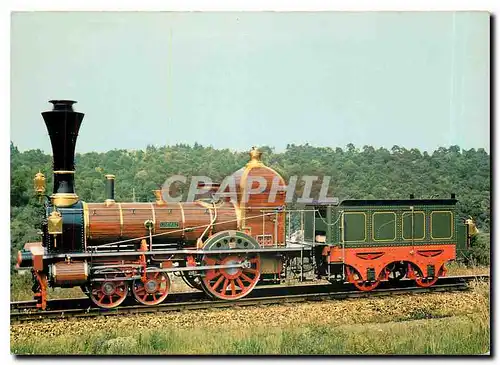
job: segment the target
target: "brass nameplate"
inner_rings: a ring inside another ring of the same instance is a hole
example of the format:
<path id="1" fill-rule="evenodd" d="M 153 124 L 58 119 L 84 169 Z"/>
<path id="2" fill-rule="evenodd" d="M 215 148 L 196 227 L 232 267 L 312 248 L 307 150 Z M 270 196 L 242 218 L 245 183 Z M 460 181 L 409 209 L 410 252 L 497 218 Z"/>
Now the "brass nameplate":
<path id="1" fill-rule="evenodd" d="M 179 222 L 175 221 L 161 221 L 160 224 L 160 229 L 166 229 L 179 228 Z"/>

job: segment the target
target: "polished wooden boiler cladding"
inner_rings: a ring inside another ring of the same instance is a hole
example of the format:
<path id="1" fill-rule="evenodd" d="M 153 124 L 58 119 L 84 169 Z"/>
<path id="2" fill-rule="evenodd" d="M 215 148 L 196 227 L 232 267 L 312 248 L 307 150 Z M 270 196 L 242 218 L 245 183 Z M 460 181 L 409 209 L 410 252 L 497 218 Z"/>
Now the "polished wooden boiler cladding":
<path id="1" fill-rule="evenodd" d="M 151 233 L 153 237 L 153 243 L 179 242 L 179 239 L 190 242 L 196 242 L 199 238 L 203 239 L 214 233 L 224 230 L 238 229 L 238 218 L 235 205 L 229 201 L 216 204 L 207 203 L 202 201 L 175 203 L 164 202 L 160 204 L 156 203 L 87 203 L 86 225 L 87 245 L 90 246 L 148 236 L 150 232 L 146 222 L 151 222 Z"/>

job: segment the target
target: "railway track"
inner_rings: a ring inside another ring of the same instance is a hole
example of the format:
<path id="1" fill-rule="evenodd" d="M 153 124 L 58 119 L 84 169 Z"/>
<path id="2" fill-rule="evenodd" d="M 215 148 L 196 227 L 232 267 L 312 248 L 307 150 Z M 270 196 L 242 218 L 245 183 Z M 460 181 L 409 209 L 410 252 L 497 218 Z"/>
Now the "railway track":
<path id="1" fill-rule="evenodd" d="M 382 283 L 378 289 L 368 292 L 353 290 L 353 286 L 346 284 L 304 284 L 292 286 L 277 285 L 257 287 L 246 297 L 237 301 L 209 300 L 203 292 L 193 292 L 173 293 L 169 295 L 166 302 L 156 306 L 149 306 L 139 305 L 131 298 L 119 307 L 112 309 L 95 308 L 89 298 L 59 299 L 49 300 L 47 310 L 43 311 L 36 310 L 36 301 L 11 302 L 11 323 L 16 323 L 49 319 L 62 319 L 72 317 L 85 317 L 147 313 L 200 309 L 221 308 L 304 302 L 309 301 L 336 300 L 352 298 L 398 295 L 402 294 L 447 291 L 467 290 L 467 283 L 474 280 L 489 280 L 489 275 L 471 275 L 469 276 L 454 276 L 441 278 L 434 286 L 427 288 L 417 287 L 412 280 L 401 280 L 396 287 L 390 287 L 386 283 Z"/>

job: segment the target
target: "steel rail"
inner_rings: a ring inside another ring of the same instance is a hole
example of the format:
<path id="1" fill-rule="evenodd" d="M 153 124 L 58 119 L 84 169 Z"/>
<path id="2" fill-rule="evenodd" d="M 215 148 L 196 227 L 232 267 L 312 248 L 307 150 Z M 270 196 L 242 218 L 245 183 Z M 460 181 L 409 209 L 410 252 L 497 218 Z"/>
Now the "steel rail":
<path id="1" fill-rule="evenodd" d="M 399 283 L 400 287 L 385 287 L 388 283 L 381 283 L 380 288 L 367 292 L 352 290 L 351 284 L 314 284 L 289 286 L 277 285 L 258 287 L 251 292 L 247 297 L 235 301 L 209 300 L 203 292 L 194 292 L 172 293 L 167 298 L 168 302 L 153 306 L 138 305 L 131 297 L 122 306 L 112 309 L 106 309 L 93 306 L 89 298 L 61 299 L 48 300 L 48 310 L 44 311 L 36 310 L 36 301 L 24 301 L 11 303 L 11 323 L 16 323 L 48 319 L 60 319 L 72 317 L 91 317 L 103 315 L 119 315 L 188 310 L 197 309 L 226 308 L 242 306 L 261 305 L 328 300 L 336 300 L 352 298 L 374 297 L 429 292 L 467 290 L 467 282 L 475 280 L 488 280 L 490 275 L 470 275 L 468 276 L 457 276 L 440 278 L 435 285 L 427 288 L 415 286 L 413 280 L 403 280 Z"/>

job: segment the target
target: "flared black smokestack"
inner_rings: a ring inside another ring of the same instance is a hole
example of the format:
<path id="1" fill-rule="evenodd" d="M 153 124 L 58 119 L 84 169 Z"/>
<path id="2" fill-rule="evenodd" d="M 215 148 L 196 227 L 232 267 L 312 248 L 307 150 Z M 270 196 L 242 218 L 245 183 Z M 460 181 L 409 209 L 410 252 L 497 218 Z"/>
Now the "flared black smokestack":
<path id="1" fill-rule="evenodd" d="M 51 141 L 53 153 L 53 163 L 54 177 L 53 196 L 55 205 L 70 205 L 75 203 L 78 199 L 75 193 L 74 186 L 74 165 L 75 149 L 79 128 L 84 117 L 84 113 L 74 112 L 72 105 L 77 101 L 65 100 L 51 100 L 53 107 L 52 111 L 43 112 L 42 115 L 46 124 Z"/>

